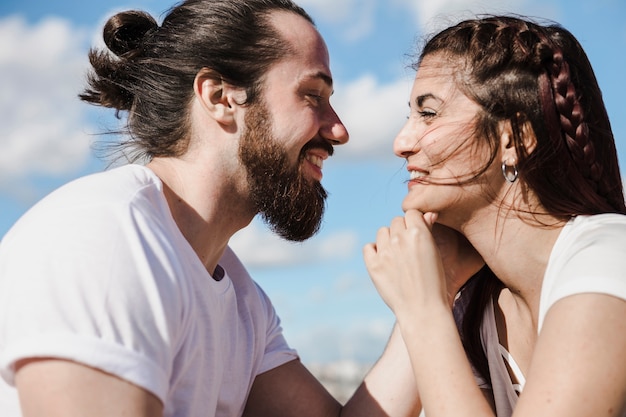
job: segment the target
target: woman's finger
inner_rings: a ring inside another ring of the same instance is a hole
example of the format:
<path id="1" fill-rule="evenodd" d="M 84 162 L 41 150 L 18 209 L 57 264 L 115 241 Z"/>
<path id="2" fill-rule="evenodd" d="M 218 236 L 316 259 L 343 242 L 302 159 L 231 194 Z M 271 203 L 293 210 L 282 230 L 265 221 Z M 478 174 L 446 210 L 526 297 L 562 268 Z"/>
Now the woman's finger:
<path id="1" fill-rule="evenodd" d="M 430 218 L 431 220 L 434 216 L 436 220 L 436 215 L 433 213 L 428 213 L 428 219 L 425 214 L 417 210 L 407 210 L 405 214 L 405 222 L 407 228 L 414 227 L 418 227 L 418 228 L 426 226 L 430 230 L 432 227 L 432 223 L 429 224 Z"/>
<path id="2" fill-rule="evenodd" d="M 387 246 L 389 242 L 390 238 L 390 228 L 388 227 L 382 227 L 378 229 L 375 242 L 377 250 L 377 251 Z"/>
<path id="3" fill-rule="evenodd" d="M 377 247 L 375 243 L 367 243 L 363 248 L 363 256 L 366 266 L 369 266 L 377 254 Z"/>
<path id="4" fill-rule="evenodd" d="M 432 230 L 433 225 L 435 224 L 438 218 L 438 213 L 430 212 L 428 212 L 423 215 L 424 219 L 429 228 Z"/>

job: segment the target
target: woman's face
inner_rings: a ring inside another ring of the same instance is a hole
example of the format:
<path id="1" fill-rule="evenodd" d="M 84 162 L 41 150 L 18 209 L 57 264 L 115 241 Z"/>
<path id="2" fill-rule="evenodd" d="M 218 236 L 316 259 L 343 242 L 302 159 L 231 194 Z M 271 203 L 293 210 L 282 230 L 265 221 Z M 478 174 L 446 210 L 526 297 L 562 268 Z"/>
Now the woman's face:
<path id="1" fill-rule="evenodd" d="M 407 169 L 410 175 L 408 186 L 409 191 L 403 203 L 403 210 L 417 209 L 423 212 L 439 212 L 439 221 L 452 227 L 467 220 L 467 216 L 480 206 L 488 205 L 484 184 L 496 180 L 494 166 L 490 167 L 485 173 L 474 179 L 477 172 L 483 168 L 489 159 L 490 153 L 485 141 L 474 139 L 475 118 L 480 107 L 461 92 L 456 86 L 454 74 L 461 70 L 440 55 L 435 54 L 424 58 L 416 75 L 410 98 L 410 114 L 406 123 L 394 141 L 394 151 L 396 155 L 407 160 Z"/>

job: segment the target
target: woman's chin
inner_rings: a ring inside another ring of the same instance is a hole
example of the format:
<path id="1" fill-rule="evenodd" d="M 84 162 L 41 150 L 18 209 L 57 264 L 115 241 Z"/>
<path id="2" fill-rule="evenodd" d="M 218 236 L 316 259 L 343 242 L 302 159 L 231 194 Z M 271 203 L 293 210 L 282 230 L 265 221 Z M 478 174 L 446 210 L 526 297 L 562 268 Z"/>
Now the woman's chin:
<path id="1" fill-rule="evenodd" d="M 421 195 L 417 193 L 413 193 L 409 192 L 405 197 L 402 203 L 402 210 L 405 212 L 409 210 L 417 210 L 423 212 L 432 211 L 430 205 L 426 204 L 424 200 Z"/>

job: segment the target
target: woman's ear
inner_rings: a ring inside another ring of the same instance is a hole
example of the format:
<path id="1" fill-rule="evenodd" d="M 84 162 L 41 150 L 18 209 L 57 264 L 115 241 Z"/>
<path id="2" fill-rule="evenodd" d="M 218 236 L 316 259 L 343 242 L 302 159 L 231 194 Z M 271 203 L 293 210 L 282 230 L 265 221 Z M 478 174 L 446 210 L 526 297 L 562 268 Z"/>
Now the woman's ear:
<path id="1" fill-rule="evenodd" d="M 500 122 L 500 143 L 502 158 L 502 162 L 508 165 L 516 165 L 518 161 L 517 150 L 515 146 L 512 126 L 509 120 L 504 121 Z"/>
<path id="2" fill-rule="evenodd" d="M 520 124 L 522 140 L 526 151 L 526 154 L 529 155 L 534 151 L 537 145 L 537 138 L 531 124 L 529 120 L 525 120 Z"/>
<path id="3" fill-rule="evenodd" d="M 500 122 L 500 136 L 501 150 L 503 157 L 503 162 L 507 162 L 512 164 L 516 164 L 518 160 L 517 150 L 514 138 L 513 127 L 510 120 Z M 537 139 L 533 129 L 529 121 L 518 116 L 518 120 L 519 134 L 521 138 L 523 148 L 526 155 L 530 155 L 536 147 L 537 143 Z"/>
<path id="4" fill-rule="evenodd" d="M 229 125 L 235 122 L 235 113 L 237 109 L 245 99 L 245 93 L 242 89 L 236 88 L 227 82 L 216 72 L 208 68 L 204 68 L 198 72 L 194 81 L 194 90 L 196 97 L 209 115 L 219 123 L 223 125 Z"/>

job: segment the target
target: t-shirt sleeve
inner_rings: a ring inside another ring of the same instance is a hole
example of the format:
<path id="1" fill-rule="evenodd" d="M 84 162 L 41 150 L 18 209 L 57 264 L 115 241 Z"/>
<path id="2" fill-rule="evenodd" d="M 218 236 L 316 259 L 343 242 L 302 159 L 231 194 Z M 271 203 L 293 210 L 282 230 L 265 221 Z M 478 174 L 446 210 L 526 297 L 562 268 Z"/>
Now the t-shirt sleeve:
<path id="1" fill-rule="evenodd" d="M 260 333 L 257 340 L 263 350 L 260 354 L 261 358 L 257 366 L 257 375 L 268 371 L 298 358 L 297 352 L 289 346 L 284 336 L 281 321 L 270 299 L 258 284 L 253 281 L 246 269 L 234 252 L 228 247 L 220 261 L 221 265 L 225 267 L 238 288 L 238 292 L 245 293 L 244 297 L 253 310 L 251 320 L 256 322 L 256 331 Z"/>
<path id="2" fill-rule="evenodd" d="M 127 380 L 165 399 L 172 360 L 172 340 L 176 339 L 177 320 L 182 316 L 183 302 L 174 282 L 175 266 L 169 261 L 167 244 L 161 235 L 162 229 L 148 216 L 130 206 L 120 210 L 115 207 L 91 207 L 87 204 L 83 207 L 72 207 L 47 214 L 35 213 L 9 233 L 2 243 L 0 254 L 0 373 L 9 384 L 13 384 L 15 363 L 20 359 L 42 357 L 66 359 L 93 367 Z"/>
<path id="3" fill-rule="evenodd" d="M 284 336 L 280 319 L 270 301 L 261 288 L 258 286 L 258 290 L 265 299 L 267 319 L 268 324 L 266 337 L 267 343 L 265 349 L 264 357 L 258 372 L 260 374 L 275 368 L 281 365 L 298 358 L 296 350 L 290 348 Z"/>
<path id="4" fill-rule="evenodd" d="M 586 293 L 594 293 L 611 295 L 626 300 L 626 216 L 618 215 L 598 215 L 578 219 L 568 226 L 572 230 L 564 230 L 565 235 L 560 237 L 556 244 L 547 269 L 542 290 L 540 313 L 540 326 L 550 307 L 563 298 L 572 295 Z"/>

